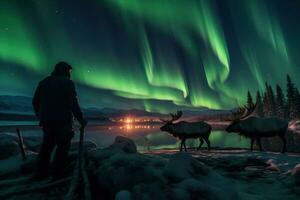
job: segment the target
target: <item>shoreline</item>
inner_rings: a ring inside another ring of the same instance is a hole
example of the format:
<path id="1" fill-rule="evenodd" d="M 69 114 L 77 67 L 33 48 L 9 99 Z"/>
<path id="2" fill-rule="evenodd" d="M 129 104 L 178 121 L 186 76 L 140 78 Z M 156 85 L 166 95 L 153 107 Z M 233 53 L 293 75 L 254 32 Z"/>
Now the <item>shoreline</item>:
<path id="1" fill-rule="evenodd" d="M 12 131 L 16 131 L 16 127 L 17 128 L 24 130 L 37 130 L 42 128 L 37 124 L 40 122 L 36 121 L 0 121 L 0 134 L 1 132 Z M 104 121 L 96 121 L 90 120 L 87 129 L 102 126 L 100 127 L 107 126 L 122 126 L 126 124 L 118 122 Z M 225 128 L 228 124 L 230 122 L 218 121 L 205 121 L 208 123 L 212 126 L 214 130 L 225 130 Z M 162 123 L 151 122 L 148 122 L 144 123 L 132 123 L 132 125 L 162 125 Z M 75 123 L 75 128 L 79 128 L 79 124 Z M 20 123 L 24 122 L 24 124 Z"/>

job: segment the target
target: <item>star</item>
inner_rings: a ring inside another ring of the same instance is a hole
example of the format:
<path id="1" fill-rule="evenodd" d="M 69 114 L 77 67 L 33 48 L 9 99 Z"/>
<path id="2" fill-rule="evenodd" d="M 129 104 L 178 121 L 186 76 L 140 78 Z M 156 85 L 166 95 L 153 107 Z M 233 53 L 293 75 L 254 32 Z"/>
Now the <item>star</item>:
<path id="1" fill-rule="evenodd" d="M 64 13 L 64 11 L 56 10 L 55 9 L 55 13 L 58 14 L 63 15 Z"/>

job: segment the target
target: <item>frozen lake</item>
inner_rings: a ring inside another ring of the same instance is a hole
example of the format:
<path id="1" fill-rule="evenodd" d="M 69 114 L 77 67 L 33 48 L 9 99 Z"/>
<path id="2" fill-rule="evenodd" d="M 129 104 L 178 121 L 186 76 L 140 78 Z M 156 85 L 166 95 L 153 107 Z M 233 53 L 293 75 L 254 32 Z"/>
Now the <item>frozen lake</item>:
<path id="1" fill-rule="evenodd" d="M 91 140 L 95 142 L 99 147 L 105 147 L 113 143 L 114 139 L 117 135 L 128 137 L 134 140 L 139 150 L 146 150 L 149 148 L 150 150 L 159 149 L 171 149 L 179 147 L 179 141 L 168 133 L 162 132 L 158 129 L 162 124 L 130 124 L 108 123 L 96 124 L 98 123 L 91 123 L 86 129 L 86 140 Z M 249 148 L 249 140 L 243 138 L 236 134 L 232 133 L 228 133 L 224 131 L 220 130 L 213 130 L 210 136 L 211 146 L 214 147 L 224 148 L 228 147 L 237 148 Z M 42 137 L 42 131 L 39 127 L 35 126 L 37 122 L 26 122 L 24 123 L 18 122 L 11 123 L 7 122 L 0 127 L 0 132 L 13 132 L 17 126 L 23 124 L 20 128 L 24 138 L 26 141 L 26 137 Z M 186 141 L 187 147 L 194 147 L 196 148 L 199 144 L 199 140 L 191 139 Z M 74 140 L 78 139 L 79 132 L 78 129 L 75 129 L 76 134 L 75 135 Z M 206 147 L 205 143 L 202 147 Z"/>

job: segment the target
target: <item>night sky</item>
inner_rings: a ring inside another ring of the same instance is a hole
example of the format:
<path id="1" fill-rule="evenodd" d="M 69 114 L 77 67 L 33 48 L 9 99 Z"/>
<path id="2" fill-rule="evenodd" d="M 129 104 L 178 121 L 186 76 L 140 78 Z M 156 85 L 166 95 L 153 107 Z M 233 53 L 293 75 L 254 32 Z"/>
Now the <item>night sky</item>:
<path id="1" fill-rule="evenodd" d="M 244 103 L 247 91 L 263 90 L 265 81 L 274 86 L 278 83 L 285 89 L 286 73 L 290 74 L 293 81 L 300 87 L 300 0 L 271 0 L 228 0 L 224 1 L 202 0 L 54 0 L 0 0 L 0 95 L 32 95 L 38 81 L 49 74 L 56 62 L 64 60 L 71 64 L 74 68 L 72 76 L 77 85 L 79 98 L 83 106 L 127 108 L 136 108 L 161 112 L 184 108 L 189 109 L 204 107 L 215 109 L 227 109 Z"/>

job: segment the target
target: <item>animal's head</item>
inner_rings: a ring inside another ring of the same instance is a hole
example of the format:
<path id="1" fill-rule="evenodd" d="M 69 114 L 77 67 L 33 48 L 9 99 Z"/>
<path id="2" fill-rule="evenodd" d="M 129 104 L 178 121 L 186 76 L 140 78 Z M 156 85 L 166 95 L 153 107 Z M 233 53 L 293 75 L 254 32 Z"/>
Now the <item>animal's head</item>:
<path id="1" fill-rule="evenodd" d="M 160 129 L 162 131 L 168 132 L 172 132 L 172 130 L 173 122 L 179 119 L 182 115 L 182 111 L 177 111 L 177 113 L 173 114 L 169 114 L 171 115 L 171 119 L 170 120 L 160 119 L 164 124 Z"/>
<path id="2" fill-rule="evenodd" d="M 240 125 L 239 127 L 240 121 L 238 118 L 237 120 L 233 120 L 228 126 L 225 130 L 230 133 L 231 132 L 239 132 L 240 130 Z"/>
<path id="3" fill-rule="evenodd" d="M 247 118 L 255 111 L 256 105 L 254 105 L 250 107 L 244 106 L 245 107 L 240 107 L 235 111 L 231 111 L 232 115 L 232 119 L 231 122 L 225 130 L 228 132 L 236 132 L 234 133 L 240 132 L 240 125 L 241 121 L 242 121 Z"/>

